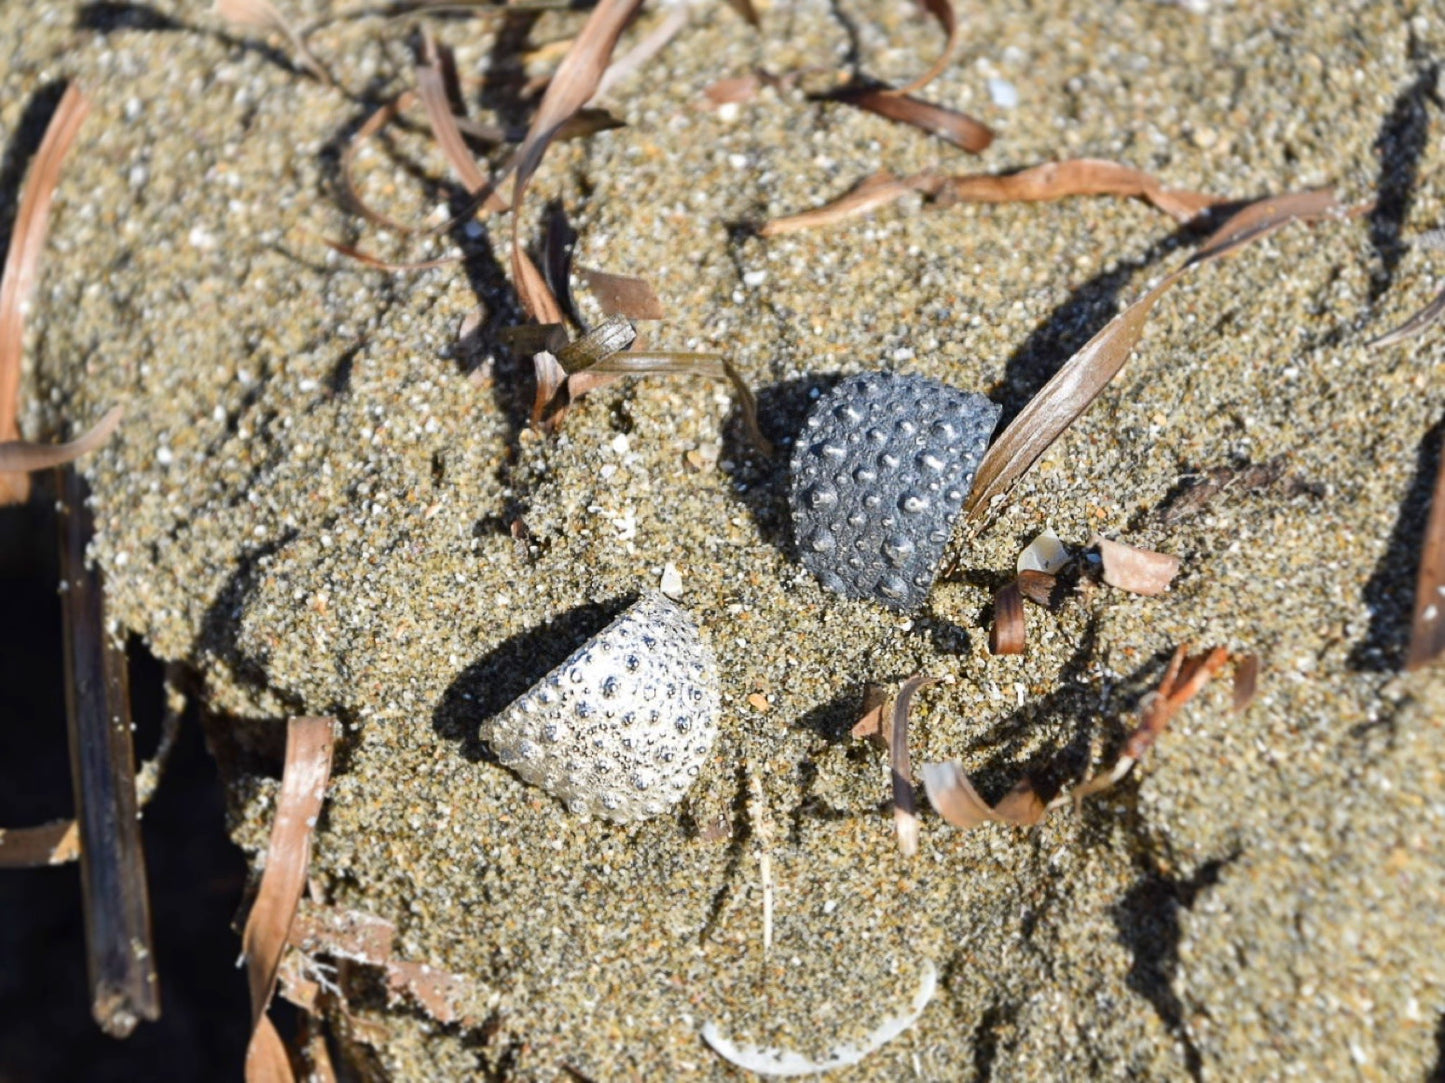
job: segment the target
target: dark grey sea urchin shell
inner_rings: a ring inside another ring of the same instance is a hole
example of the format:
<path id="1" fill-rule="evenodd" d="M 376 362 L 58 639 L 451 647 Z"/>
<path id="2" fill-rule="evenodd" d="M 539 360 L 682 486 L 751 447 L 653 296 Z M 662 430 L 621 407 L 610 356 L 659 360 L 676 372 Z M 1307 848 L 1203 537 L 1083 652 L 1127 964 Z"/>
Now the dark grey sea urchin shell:
<path id="1" fill-rule="evenodd" d="M 915 610 L 927 597 L 952 530 L 1001 410 L 980 394 L 964 392 L 924 376 L 866 372 L 843 380 L 815 404 L 797 441 L 791 463 L 791 505 L 795 544 L 800 561 L 829 589 L 852 598 L 870 598 L 899 610 Z"/>
<path id="2" fill-rule="evenodd" d="M 720 702 L 715 666 L 693 620 L 666 596 L 653 592 L 644 596 L 496 717 L 483 721 L 480 734 L 507 768 L 565 802 L 571 811 L 621 822 L 656 816 L 677 803 L 696 779 L 716 737 Z"/>

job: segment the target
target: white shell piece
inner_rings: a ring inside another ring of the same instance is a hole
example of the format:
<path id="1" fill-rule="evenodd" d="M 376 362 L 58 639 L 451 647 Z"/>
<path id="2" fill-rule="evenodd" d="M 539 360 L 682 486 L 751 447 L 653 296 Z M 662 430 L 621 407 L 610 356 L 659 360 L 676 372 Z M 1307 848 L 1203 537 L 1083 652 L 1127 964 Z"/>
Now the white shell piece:
<path id="1" fill-rule="evenodd" d="M 815 1074 L 853 1065 L 902 1033 L 915 1023 L 935 994 L 937 983 L 937 973 L 932 961 L 924 960 L 922 964 L 920 985 L 907 1012 L 885 1021 L 858 1045 L 843 1045 L 833 1048 L 823 1060 L 813 1061 L 796 1052 L 738 1044 L 721 1034 L 716 1024 L 709 1022 L 702 1027 L 701 1037 L 718 1055 L 738 1066 L 763 1076 L 776 1077 L 793 1077 Z"/>
<path id="2" fill-rule="evenodd" d="M 1051 529 L 1046 529 L 1034 538 L 1018 557 L 1017 570 L 1020 573 L 1031 570 L 1052 574 L 1064 566 L 1073 556 L 1072 552 L 1064 546 L 1057 534 Z"/>

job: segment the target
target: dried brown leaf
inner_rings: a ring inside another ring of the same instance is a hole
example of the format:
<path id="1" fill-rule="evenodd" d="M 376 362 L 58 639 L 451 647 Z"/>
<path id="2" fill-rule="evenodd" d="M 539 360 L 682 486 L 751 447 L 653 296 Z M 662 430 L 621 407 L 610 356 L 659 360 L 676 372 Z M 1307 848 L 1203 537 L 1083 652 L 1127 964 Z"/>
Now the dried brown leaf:
<path id="1" fill-rule="evenodd" d="M 760 236 L 771 237 L 832 224 L 862 215 L 893 202 L 910 192 L 932 190 L 937 184 L 937 178 L 933 173 L 926 172 L 905 177 L 897 177 L 887 172 L 881 172 L 867 178 L 840 198 L 821 207 L 770 221 L 760 226 L 758 232 Z"/>
<path id="2" fill-rule="evenodd" d="M 1022 594 L 1018 581 L 1014 580 L 998 590 L 993 596 L 993 618 L 989 635 L 989 651 L 995 655 L 1019 655 L 1024 653 L 1026 642 L 1026 620 L 1022 603 Z"/>
<path id="3" fill-rule="evenodd" d="M 919 99 L 895 89 L 865 86 L 848 88 L 829 95 L 828 99 L 853 106 L 897 122 L 921 129 L 971 153 L 980 153 L 992 143 L 995 134 L 987 126 L 965 113 Z"/>
<path id="4" fill-rule="evenodd" d="M 565 412 L 566 402 L 553 406 L 567 383 L 567 374 L 555 355 L 543 349 L 533 354 L 535 390 L 531 420 L 533 426 L 548 428 L 558 426 Z"/>
<path id="5" fill-rule="evenodd" d="M 1030 569 L 1019 572 L 1016 581 L 1021 596 L 1026 599 L 1051 610 L 1056 610 L 1061 603 L 1059 581 L 1056 576 L 1037 570 Z"/>
<path id="6" fill-rule="evenodd" d="M 514 285 L 528 314 L 540 322 L 561 322 L 557 302 L 523 250 L 520 241 L 520 224 L 526 188 L 550 144 L 564 125 L 594 95 L 623 29 L 642 0 L 599 0 L 552 78 L 526 137 L 514 156 L 512 263 Z"/>
<path id="7" fill-rule="evenodd" d="M 1029 779 L 1022 779 L 996 806 L 989 806 L 979 794 L 957 761 L 922 765 L 920 771 L 930 803 L 947 823 L 966 831 L 986 822 L 1003 822 L 1022 827 L 1034 826 L 1042 819 L 1047 809 Z"/>
<path id="8" fill-rule="evenodd" d="M 958 42 L 959 28 L 956 14 L 951 0 L 918 0 L 923 8 L 937 20 L 945 35 L 945 45 L 939 56 L 925 72 L 901 88 L 890 92 L 896 94 L 910 94 L 920 90 L 939 76 L 952 61 Z"/>
<path id="9" fill-rule="evenodd" d="M 864 685 L 860 720 L 850 730 L 851 737 L 868 739 L 881 747 L 887 748 L 891 738 L 891 730 L 884 727 L 884 719 L 888 713 L 888 698 L 885 691 L 880 685 L 870 682 Z"/>
<path id="10" fill-rule="evenodd" d="M 265 1013 L 275 987 L 277 972 L 306 882 L 313 834 L 329 778 L 337 725 L 332 718 L 292 718 L 288 724 L 284 769 L 264 870 L 257 895 L 242 935 L 242 955 L 247 965 L 252 1011 L 253 1032 L 246 1059 L 246 1083 L 295 1078 L 284 1045 Z"/>
<path id="11" fill-rule="evenodd" d="M 91 429 L 75 440 L 62 444 L 41 444 L 19 440 L 0 442 L 0 474 L 12 472 L 30 472 L 50 468 L 68 463 L 99 448 L 109 439 L 123 418 L 124 408 L 117 406 L 110 409 Z"/>
<path id="12" fill-rule="evenodd" d="M 39 265 L 49 224 L 49 214 L 63 165 L 90 107 L 89 101 L 74 82 L 67 87 L 51 118 L 33 161 L 15 217 L 0 283 L 0 442 L 19 438 L 18 418 L 25 315 L 37 281 Z M 25 473 L 0 478 L 0 504 L 21 503 L 29 497 L 29 480 Z"/>
<path id="13" fill-rule="evenodd" d="M 972 175 L 947 178 L 940 187 L 939 200 L 946 202 L 1023 202 L 1055 200 L 1071 196 L 1104 194 L 1143 198 L 1181 222 L 1187 222 L 1224 200 L 1206 193 L 1168 189 L 1153 175 L 1117 162 L 1097 159 L 1072 159 L 1048 163 L 1003 175 Z"/>
<path id="14" fill-rule="evenodd" d="M 1339 210 L 1339 205 L 1329 191 L 1316 191 L 1263 200 L 1240 211 L 1221 226 L 1184 266 L 1168 275 L 1105 326 L 1058 371 L 993 442 L 979 466 L 965 507 L 970 519 L 977 520 L 1021 477 L 1102 391 L 1123 366 L 1142 333 L 1148 315 L 1159 298 L 1187 272 L 1211 260 L 1234 254 L 1247 244 L 1264 237 L 1296 219 L 1317 217 Z"/>
<path id="15" fill-rule="evenodd" d="M 1132 593 L 1149 596 L 1157 595 L 1166 591 L 1179 569 L 1181 562 L 1178 557 L 1132 546 L 1095 535 L 1089 544 L 1098 548 L 1102 559 L 1103 579 L 1109 585 Z"/>
<path id="16" fill-rule="evenodd" d="M 744 76 L 728 78 L 716 81 L 704 88 L 703 93 L 708 108 L 717 108 L 723 105 L 746 102 L 755 98 L 762 86 L 762 81 L 755 72 Z"/>
<path id="17" fill-rule="evenodd" d="M 666 313 L 660 300 L 649 283 L 643 278 L 620 275 L 578 267 L 578 273 L 593 294 L 606 316 L 621 316 L 631 319 L 659 320 L 665 318 Z"/>
<path id="18" fill-rule="evenodd" d="M 907 856 L 916 855 L 918 843 L 918 825 L 915 793 L 911 778 L 911 767 L 907 738 L 908 717 L 913 696 L 920 690 L 936 682 L 936 680 L 917 673 L 906 681 L 900 690 L 892 711 L 890 749 L 892 792 L 895 828 L 901 851 Z"/>
<path id="19" fill-rule="evenodd" d="M 1434 299 L 1403 323 L 1392 330 L 1378 337 L 1367 344 L 1371 348 L 1381 348 L 1405 341 L 1418 335 L 1440 319 L 1445 312 L 1445 290 L 1442 290 Z"/>
<path id="20" fill-rule="evenodd" d="M 1411 633 L 1405 669 L 1411 672 L 1433 662 L 1445 649 L 1445 453 L 1442 453 L 1424 536 L 1416 587 Z"/>
<path id="21" fill-rule="evenodd" d="M 329 85 L 334 82 L 330 75 L 305 44 L 304 39 L 268 0 L 216 0 L 215 10 L 218 15 L 234 25 L 279 33 L 286 38 L 297 55 L 297 59 L 303 68 L 320 81 Z"/>
<path id="22" fill-rule="evenodd" d="M 415 70 L 417 89 L 433 133 L 450 166 L 469 193 L 474 195 L 492 186 L 491 178 L 481 170 L 471 152 L 466 145 L 452 110 L 440 55 L 435 42 L 429 32 L 424 32 L 423 47 L 428 63 L 418 65 Z"/>
<path id="23" fill-rule="evenodd" d="M 1236 658 L 1231 710 L 1235 713 L 1242 713 L 1256 698 L 1261 667 L 1261 660 L 1259 654 L 1251 653 Z"/>
<path id="24" fill-rule="evenodd" d="M 78 858 L 80 849 L 78 826 L 73 819 L 52 822 L 27 828 L 7 829 L 0 828 L 0 868 L 15 868 L 65 864 Z"/>

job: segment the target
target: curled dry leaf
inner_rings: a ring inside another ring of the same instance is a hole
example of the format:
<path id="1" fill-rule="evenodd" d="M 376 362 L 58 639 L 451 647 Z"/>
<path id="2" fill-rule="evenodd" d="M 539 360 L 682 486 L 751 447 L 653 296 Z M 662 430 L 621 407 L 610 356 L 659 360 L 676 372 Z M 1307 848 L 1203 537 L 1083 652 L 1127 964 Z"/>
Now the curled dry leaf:
<path id="1" fill-rule="evenodd" d="M 828 225 L 862 215 L 893 202 L 912 191 L 927 191 L 937 186 L 937 178 L 929 172 L 900 178 L 884 171 L 867 178 L 849 192 L 833 202 L 812 210 L 772 220 L 760 226 L 758 232 L 760 236 L 771 237 Z"/>
<path id="2" fill-rule="evenodd" d="M 284 1044 L 265 1013 L 275 987 L 277 972 L 305 885 L 313 834 L 329 777 L 337 726 L 332 718 L 310 717 L 289 720 L 282 780 L 261 884 L 242 934 L 242 957 L 246 961 L 252 1009 L 252 1036 L 248 1047 L 245 1072 L 248 1083 L 294 1079 Z"/>
<path id="3" fill-rule="evenodd" d="M 279 33 L 287 39 L 296 54 L 298 63 L 318 80 L 328 85 L 333 83 L 331 76 L 306 46 L 303 38 L 268 0 L 216 0 L 215 10 L 218 15 L 234 25 Z"/>
<path id="4" fill-rule="evenodd" d="M 907 738 L 908 717 L 913 696 L 921 689 L 935 683 L 935 679 L 918 674 L 907 680 L 900 690 L 892 712 L 890 750 L 892 792 L 895 828 L 901 850 L 907 857 L 916 854 L 918 842 L 918 824 L 914 789 L 911 779 L 911 767 Z"/>
<path id="5" fill-rule="evenodd" d="M 429 31 L 423 31 L 423 48 L 428 62 L 416 66 L 415 73 L 418 93 L 435 137 L 450 166 L 469 193 L 475 195 L 492 184 L 490 177 L 482 171 L 466 145 L 452 110 L 443 69 L 443 58 Z"/>
<path id="6" fill-rule="evenodd" d="M 1179 569 L 1181 561 L 1175 556 L 1135 547 L 1095 535 L 1089 545 L 1098 547 L 1101 556 L 1104 581 L 1110 586 L 1136 594 L 1151 596 L 1160 594 L 1166 591 Z"/>
<path id="7" fill-rule="evenodd" d="M 1441 290 L 1429 303 L 1399 326 L 1368 343 L 1369 348 L 1382 348 L 1410 339 L 1421 333 L 1445 315 L 1445 290 Z"/>
<path id="8" fill-rule="evenodd" d="M 979 466 L 965 507 L 969 518 L 976 521 L 986 513 L 1088 407 L 1124 365 L 1142 332 L 1149 312 L 1162 295 L 1185 274 L 1203 263 L 1232 254 L 1294 220 L 1317 218 L 1341 209 L 1329 191 L 1316 191 L 1264 200 L 1245 208 L 1225 222 L 1183 266 L 1167 276 L 1117 316 L 1071 357 L 993 442 Z"/>
<path id="9" fill-rule="evenodd" d="M 1411 633 L 1405 667 L 1408 672 L 1418 669 L 1437 659 L 1445 649 L 1445 453 L 1442 453 L 1424 536 L 1416 587 Z"/>
<path id="10" fill-rule="evenodd" d="M 865 86 L 846 88 L 828 95 L 827 99 L 856 107 L 894 121 L 916 127 L 971 153 L 980 153 L 992 143 L 995 134 L 986 125 L 965 113 L 916 98 L 896 89 Z"/>
<path id="11" fill-rule="evenodd" d="M 109 439 L 123 418 L 124 408 L 117 406 L 111 408 L 93 427 L 76 440 L 58 445 L 34 443 L 20 440 L 0 442 L 0 474 L 11 472 L 31 472 L 66 464 L 99 448 Z"/>
<path id="12" fill-rule="evenodd" d="M 1147 754 L 1177 712 L 1197 694 L 1213 675 L 1227 663 L 1229 656 L 1225 648 L 1216 648 L 1199 655 L 1187 656 L 1187 645 L 1180 645 L 1175 652 L 1157 691 L 1146 697 L 1141 712 L 1141 721 L 1126 742 L 1123 752 L 1112 768 L 1089 779 L 1074 789 L 1072 795 L 1076 804 L 1089 795 L 1109 789 L 1127 774 L 1132 767 Z"/>
<path id="13" fill-rule="evenodd" d="M 1001 822 L 1023 827 L 1033 826 L 1041 821 L 1046 811 L 1044 803 L 1027 778 L 1020 781 L 994 806 L 987 805 L 957 761 L 924 764 L 920 771 L 930 802 L 944 820 L 954 826 L 966 831 L 986 822 Z"/>
<path id="14" fill-rule="evenodd" d="M 630 319 L 658 320 L 665 318 L 666 313 L 660 300 L 648 282 L 642 278 L 620 275 L 578 267 L 579 274 L 607 316 L 621 316 Z"/>
<path id="15" fill-rule="evenodd" d="M 1231 710 L 1235 713 L 1242 713 L 1256 698 L 1261 667 L 1261 660 L 1259 654 L 1252 653 L 1236 657 Z"/>
<path id="16" fill-rule="evenodd" d="M 1017 202 L 1047 201 L 1082 195 L 1112 195 L 1143 198 L 1180 222 L 1190 222 L 1224 199 L 1195 191 L 1168 189 L 1153 175 L 1117 162 L 1097 159 L 1073 159 L 1043 164 L 1006 175 L 975 175 L 952 177 L 944 181 L 938 193 L 939 202 Z"/>
<path id="17" fill-rule="evenodd" d="M 89 101 L 74 82 L 67 87 L 58 104 L 34 158 L 13 225 L 0 284 L 0 442 L 19 438 L 18 417 L 25 314 L 38 277 L 39 262 L 49 225 L 49 214 L 63 164 L 89 110 Z M 0 477 L 0 504 L 20 503 L 29 498 L 29 479 L 24 473 Z M 9 470 L 23 470 L 27 467 L 4 467 Z"/>
<path id="18" fill-rule="evenodd" d="M 1024 653 L 1026 642 L 1026 620 L 1022 603 L 1022 593 L 1017 579 L 997 591 L 993 598 L 993 619 L 989 635 L 989 651 L 995 655 L 1019 655 Z"/>
<path id="19" fill-rule="evenodd" d="M 945 34 L 945 44 L 939 56 L 929 68 L 909 83 L 890 93 L 899 94 L 909 94 L 920 90 L 939 76 L 951 63 L 958 44 L 959 28 L 956 14 L 951 0 L 920 0 L 921 5 L 939 24 Z"/>

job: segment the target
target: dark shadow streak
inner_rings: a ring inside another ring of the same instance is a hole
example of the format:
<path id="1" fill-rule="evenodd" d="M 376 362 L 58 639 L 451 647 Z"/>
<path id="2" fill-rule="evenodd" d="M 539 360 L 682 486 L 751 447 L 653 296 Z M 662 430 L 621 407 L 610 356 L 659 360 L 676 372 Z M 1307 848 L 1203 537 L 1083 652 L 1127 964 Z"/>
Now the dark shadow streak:
<path id="1" fill-rule="evenodd" d="M 624 597 L 601 603 L 584 604 L 568 610 L 535 629 L 510 637 L 461 671 L 448 687 L 432 712 L 432 727 L 439 736 L 458 743 L 464 756 L 472 762 L 496 762 L 477 734 L 482 721 L 499 713 L 620 614 L 635 598 Z"/>
<path id="2" fill-rule="evenodd" d="M 1414 475 L 1402 502 L 1386 549 L 1364 589 L 1363 600 L 1370 613 L 1370 623 L 1364 638 L 1349 651 L 1348 664 L 1354 670 L 1368 672 L 1394 672 L 1402 668 L 1406 656 L 1413 615 L 1413 595 L 1421 557 L 1429 508 L 1445 436 L 1445 419 L 1427 431 L 1418 448 Z"/>
<path id="3" fill-rule="evenodd" d="M 1400 231 L 1408 215 L 1417 183 L 1419 167 L 1428 143 L 1429 125 L 1426 103 L 1442 104 L 1437 92 L 1440 64 L 1435 62 L 1422 66 L 1413 82 L 1397 97 L 1376 138 L 1373 149 L 1380 162 L 1375 205 L 1369 216 L 1370 240 L 1379 261 L 1379 268 L 1372 276 L 1369 299 L 1372 305 L 1390 289 L 1406 247 L 1400 240 Z"/>
<path id="4" fill-rule="evenodd" d="M 1186 1070 L 1193 1080 L 1203 1079 L 1203 1057 L 1191 1038 L 1184 1015 L 1184 1006 L 1171 984 L 1179 962 L 1179 946 L 1182 936 L 1180 909 L 1191 909 L 1201 893 L 1219 883 L 1221 871 L 1241 855 L 1238 849 L 1222 857 L 1207 860 L 1190 879 L 1178 880 L 1151 869 L 1146 871 L 1112 911 L 1120 942 L 1134 955 L 1127 983 L 1129 988 L 1150 1002 L 1162 1022 L 1183 1046 Z"/>

